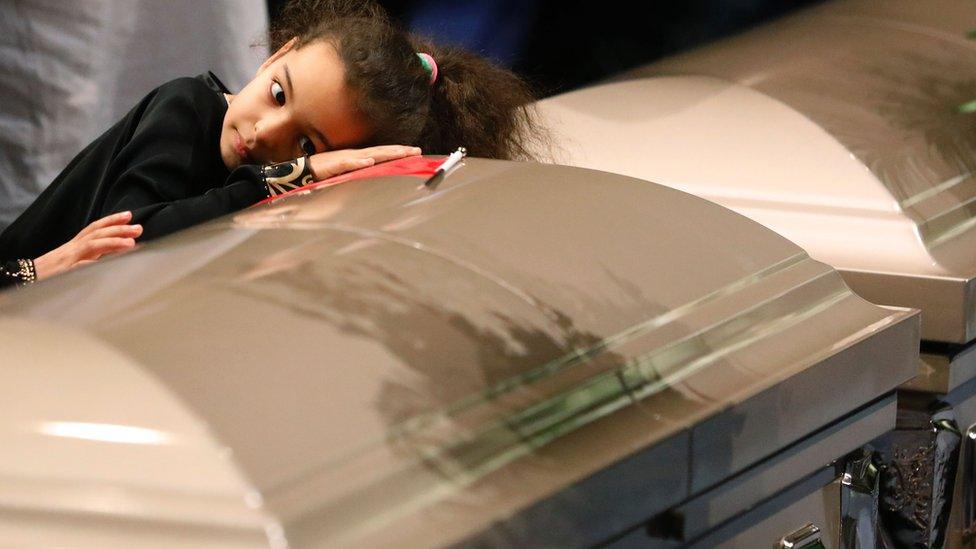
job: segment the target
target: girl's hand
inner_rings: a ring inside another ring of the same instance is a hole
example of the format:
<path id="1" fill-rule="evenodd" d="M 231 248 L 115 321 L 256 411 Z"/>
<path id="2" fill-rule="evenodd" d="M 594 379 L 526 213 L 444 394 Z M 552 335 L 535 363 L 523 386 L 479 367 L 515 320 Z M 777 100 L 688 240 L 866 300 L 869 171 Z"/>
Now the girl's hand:
<path id="1" fill-rule="evenodd" d="M 125 225 L 132 217 L 131 212 L 126 211 L 107 216 L 93 222 L 79 232 L 72 240 L 34 260 L 35 272 L 38 280 L 50 277 L 81 265 L 94 262 L 103 255 L 128 250 L 135 246 L 135 239 L 142 234 L 142 225 Z"/>
<path id="2" fill-rule="evenodd" d="M 416 147 L 397 145 L 387 145 L 360 149 L 348 149 L 318 153 L 309 157 L 311 174 L 316 182 L 322 180 L 351 171 L 367 167 L 377 163 L 421 154 L 421 149 Z"/>

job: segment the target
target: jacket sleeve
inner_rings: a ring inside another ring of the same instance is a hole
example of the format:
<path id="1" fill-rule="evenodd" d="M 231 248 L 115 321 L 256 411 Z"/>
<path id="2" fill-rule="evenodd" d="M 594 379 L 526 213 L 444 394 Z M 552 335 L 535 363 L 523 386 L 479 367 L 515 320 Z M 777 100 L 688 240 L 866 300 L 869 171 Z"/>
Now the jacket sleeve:
<path id="1" fill-rule="evenodd" d="M 199 196 L 182 199 L 174 202 L 147 206 L 133 211 L 133 223 L 142 223 L 144 227 L 143 238 L 153 238 L 218 217 L 254 204 L 264 199 L 298 189 L 313 181 L 307 157 L 265 166 L 251 165 L 241 165 L 231 173 L 223 187 L 212 189 Z M 151 220 L 148 224 L 144 219 Z"/>
<path id="2" fill-rule="evenodd" d="M 258 202 L 266 197 L 260 183 L 252 179 L 235 179 L 231 177 L 224 186 L 211 189 L 198 196 L 192 196 L 168 201 L 162 200 L 140 205 L 134 200 L 125 200 L 105 214 L 130 209 L 133 213 L 131 224 L 143 224 L 143 234 L 140 240 L 150 240 L 237 211 Z M 248 175 L 252 172 L 238 173 L 236 169 L 232 176 Z"/>
<path id="3" fill-rule="evenodd" d="M 0 260 L 0 288 L 10 287 L 16 285 L 26 285 L 36 281 L 36 274 L 32 259 L 17 259 L 19 260 L 5 261 Z"/>

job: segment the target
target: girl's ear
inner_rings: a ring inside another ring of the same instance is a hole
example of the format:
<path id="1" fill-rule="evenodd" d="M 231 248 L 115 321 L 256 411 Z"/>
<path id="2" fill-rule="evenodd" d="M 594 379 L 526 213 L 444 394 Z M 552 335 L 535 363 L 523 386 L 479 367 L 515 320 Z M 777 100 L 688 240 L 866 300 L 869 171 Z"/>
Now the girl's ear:
<path id="1" fill-rule="evenodd" d="M 277 60 L 294 48 L 298 41 L 298 37 L 293 37 L 283 45 L 273 54 L 266 60 L 262 64 L 257 71 L 256 75 L 259 75 Z"/>

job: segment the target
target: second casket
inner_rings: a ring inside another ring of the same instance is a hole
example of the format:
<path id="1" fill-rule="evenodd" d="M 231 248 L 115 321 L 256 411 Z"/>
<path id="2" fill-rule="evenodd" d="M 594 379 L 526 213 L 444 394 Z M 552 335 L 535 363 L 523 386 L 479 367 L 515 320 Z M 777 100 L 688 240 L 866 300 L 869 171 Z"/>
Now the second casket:
<path id="1" fill-rule="evenodd" d="M 433 190 L 414 177 L 379 177 L 301 193 L 146 244 L 142 249 L 22 290 L 0 293 L 0 349 L 8 364 L 1 374 L 0 537 L 16 545 L 290 547 L 484 544 L 587 545 L 618 539 L 713 543 L 752 536 L 772 544 L 782 537 L 839 539 L 838 514 L 851 502 L 849 529 L 873 504 L 872 489 L 838 482 L 865 443 L 894 427 L 894 389 L 916 372 L 918 312 L 874 306 L 851 292 L 837 272 L 761 225 L 705 200 L 646 181 L 579 168 L 470 159 Z M 677 523 L 658 537 L 647 525 Z"/>
<path id="2" fill-rule="evenodd" d="M 877 303 L 921 308 L 923 353 L 918 376 L 903 388 L 945 395 L 944 403 L 924 402 L 921 407 L 952 405 L 966 435 L 959 485 L 967 487 L 952 508 L 958 518 L 953 540 L 976 538 L 973 472 L 976 455 L 976 221 L 976 43 L 966 35 L 976 23 L 976 3 L 951 0 L 874 2 L 853 0 L 828 3 L 762 28 L 634 71 L 612 82 L 547 99 L 538 105 L 557 135 L 557 161 L 641 177 L 690 192 L 733 209 L 773 229 L 806 249 L 812 256 L 837 268 L 857 294 Z"/>
<path id="3" fill-rule="evenodd" d="M 976 118 L 976 43 L 965 37 L 964 21 L 976 23 L 976 3 L 951 1 L 894 1 L 888 2 L 846 1 L 830 3 L 743 35 L 632 72 L 620 80 L 550 98 L 538 105 L 556 130 L 556 161 L 650 179 L 713 200 L 763 223 L 806 249 L 812 256 L 839 269 L 856 292 L 873 302 L 920 308 L 923 312 L 923 339 L 961 344 L 976 337 Z"/>

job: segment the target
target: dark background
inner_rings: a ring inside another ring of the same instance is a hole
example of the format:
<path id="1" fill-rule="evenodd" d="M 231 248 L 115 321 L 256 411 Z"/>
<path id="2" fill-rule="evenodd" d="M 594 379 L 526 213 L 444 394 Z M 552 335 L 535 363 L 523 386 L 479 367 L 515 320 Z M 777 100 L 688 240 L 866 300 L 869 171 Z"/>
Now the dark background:
<path id="1" fill-rule="evenodd" d="M 438 42 L 458 44 L 511 68 L 531 82 L 542 96 L 568 91 L 651 61 L 740 31 L 816 3 L 822 0 L 660 0 L 643 2 L 554 0 L 388 0 L 380 2 L 393 16 L 412 31 L 429 36 Z M 268 0 L 272 24 L 286 0 Z"/>

